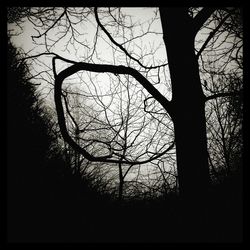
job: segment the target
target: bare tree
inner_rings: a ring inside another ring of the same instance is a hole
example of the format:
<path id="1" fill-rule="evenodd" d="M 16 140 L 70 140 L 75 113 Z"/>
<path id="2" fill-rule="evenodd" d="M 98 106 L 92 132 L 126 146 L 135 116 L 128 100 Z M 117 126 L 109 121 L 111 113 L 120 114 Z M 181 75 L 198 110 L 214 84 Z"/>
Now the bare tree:
<path id="1" fill-rule="evenodd" d="M 201 47 L 196 56 L 199 56 L 203 90 L 206 95 L 207 129 L 208 142 L 209 162 L 211 169 L 211 173 L 214 178 L 219 180 L 229 174 L 233 168 L 239 168 L 236 163 L 232 161 L 237 150 L 238 158 L 242 157 L 242 129 L 243 115 L 242 110 L 243 104 L 242 100 L 243 92 L 243 59 L 242 55 L 243 37 L 242 14 L 242 10 L 235 8 L 224 8 L 214 13 L 212 17 L 214 21 L 209 21 L 207 27 L 207 39 Z M 217 172 L 224 172 L 223 176 L 219 176 Z"/>
<path id="2" fill-rule="evenodd" d="M 166 137 L 165 143 L 169 139 L 167 150 L 165 150 L 164 155 L 174 147 L 173 130 L 171 127 L 171 122 L 163 117 L 158 117 L 158 113 L 153 111 L 149 101 L 135 84 L 131 84 L 132 80 L 129 76 L 123 77 L 118 77 L 118 79 L 107 78 L 111 84 L 110 89 L 100 92 L 101 86 L 98 86 L 98 78 L 91 75 L 89 77 L 89 82 L 82 74 L 78 76 L 86 86 L 86 90 L 80 90 L 77 86 L 71 87 L 76 84 L 70 82 L 65 83 L 63 98 L 66 112 L 66 121 L 72 121 L 67 123 L 67 129 L 78 145 L 87 149 L 98 156 L 105 154 L 108 150 L 112 151 L 118 160 L 136 159 L 147 157 L 153 157 L 158 158 L 154 152 L 162 151 L 165 146 L 160 144 L 160 137 Z M 119 180 L 119 199 L 122 198 L 124 179 L 135 164 L 125 164 L 129 166 L 124 166 L 119 162 L 115 162 L 118 167 L 119 172 L 118 176 Z M 75 131 L 77 131 L 77 138 L 75 138 Z M 78 158 L 80 156 L 75 152 Z M 150 121 L 153 117 L 154 121 Z M 96 82 L 93 81 L 93 76 Z"/>
<path id="3" fill-rule="evenodd" d="M 213 99 L 208 101 L 207 116 L 208 149 L 209 155 L 209 161 L 213 177 L 219 180 L 228 175 L 229 175 L 240 167 L 236 162 L 235 156 L 238 155 L 239 160 L 242 156 L 243 143 L 242 140 L 242 128 L 243 116 L 242 90 L 243 86 L 242 79 L 236 78 L 232 76 L 226 77 L 221 76 L 219 79 L 221 88 L 225 89 L 229 88 L 226 93 L 240 93 L 242 94 L 237 94 Z M 210 80 L 214 81 L 210 84 L 215 88 L 218 86 L 215 82 L 217 77 L 212 76 Z M 223 172 L 222 176 L 218 174 Z"/>
<path id="4" fill-rule="evenodd" d="M 229 68 L 240 74 L 242 50 L 242 33 L 235 28 L 240 21 L 240 12 L 235 8 L 160 8 L 155 10 L 151 18 L 144 23 L 134 18 L 120 8 L 66 8 L 32 8 L 25 10 L 27 19 L 33 24 L 37 32 L 32 38 L 37 45 L 41 45 L 43 52 L 26 54 L 26 59 L 40 64 L 45 67 L 44 62 L 39 62 L 41 57 L 52 57 L 52 67 L 45 71 L 35 72 L 36 77 L 42 75 L 43 79 L 53 85 L 55 105 L 60 129 L 64 140 L 76 151 L 89 161 L 117 165 L 120 170 L 120 181 L 123 181 L 122 165 L 139 166 L 159 163 L 168 152 L 176 145 L 178 180 L 180 194 L 184 197 L 197 197 L 207 192 L 210 180 L 208 158 L 205 107 L 207 101 L 224 96 L 239 94 L 235 92 L 218 92 L 207 95 L 205 80 L 211 76 L 211 61 L 216 63 L 215 74 L 226 74 Z M 72 81 L 85 85 L 75 93 L 86 92 L 81 96 L 87 100 L 85 107 L 79 106 L 86 114 L 86 105 L 89 109 L 95 108 L 96 115 L 82 125 L 74 124 L 78 133 L 75 139 L 67 124 L 66 114 L 67 101 L 63 104 L 62 97 L 71 91 Z M 168 56 L 164 59 L 159 55 L 163 47 L 162 39 L 157 45 L 153 44 L 153 36 L 162 36 Z M 156 30 L 154 24 L 161 21 L 162 31 Z M 100 76 L 103 82 L 109 81 L 108 88 L 102 87 Z M 90 132 L 92 128 L 87 127 L 95 122 L 95 133 Z M 125 94 L 119 88 L 125 89 L 127 96 L 123 104 Z M 93 29 L 88 29 L 87 24 L 92 25 Z M 169 73 L 172 81 L 169 85 Z M 172 98 L 168 93 L 172 90 Z M 84 144 L 79 143 L 80 137 Z M 173 122 L 174 134 L 171 126 Z M 63 56 L 69 52 L 68 56 Z"/>

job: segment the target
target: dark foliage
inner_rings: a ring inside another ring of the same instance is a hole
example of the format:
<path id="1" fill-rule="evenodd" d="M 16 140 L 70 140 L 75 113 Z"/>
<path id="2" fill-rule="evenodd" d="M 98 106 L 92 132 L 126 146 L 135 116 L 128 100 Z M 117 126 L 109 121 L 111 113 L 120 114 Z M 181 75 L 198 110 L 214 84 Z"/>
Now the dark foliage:
<path id="1" fill-rule="evenodd" d="M 44 170 L 46 153 L 53 139 L 48 130 L 49 121 L 41 116 L 42 110 L 38 103 L 38 98 L 35 93 L 34 87 L 26 80 L 28 70 L 25 64 L 17 62 L 18 52 L 9 42 L 8 47 L 8 72 L 7 77 L 8 81 L 7 94 L 7 127 L 8 125 L 7 137 L 8 188 L 8 231 L 9 241 L 16 241 L 37 237 L 37 231 L 36 222 L 39 226 L 39 222 L 43 221 L 44 213 L 44 203 L 42 195 L 46 187 L 44 176 Z"/>
<path id="2" fill-rule="evenodd" d="M 7 148 L 8 200 L 8 216 L 7 220 L 8 224 L 8 239 L 10 242 L 43 241 L 54 241 L 66 239 L 71 239 L 77 232 L 77 224 L 80 222 L 78 217 L 81 213 L 80 200 L 83 201 L 82 196 L 92 197 L 93 200 L 96 195 L 95 192 L 91 190 L 82 182 L 80 177 L 72 174 L 70 169 L 65 162 L 60 151 L 50 152 L 51 146 L 56 143 L 56 138 L 50 131 L 52 125 L 48 114 L 46 114 L 42 107 L 33 85 L 26 80 L 28 72 L 27 66 L 23 63 L 20 63 L 18 51 L 9 43 L 8 46 L 8 86 L 7 105 L 8 111 L 7 124 L 8 128 L 7 137 Z"/>

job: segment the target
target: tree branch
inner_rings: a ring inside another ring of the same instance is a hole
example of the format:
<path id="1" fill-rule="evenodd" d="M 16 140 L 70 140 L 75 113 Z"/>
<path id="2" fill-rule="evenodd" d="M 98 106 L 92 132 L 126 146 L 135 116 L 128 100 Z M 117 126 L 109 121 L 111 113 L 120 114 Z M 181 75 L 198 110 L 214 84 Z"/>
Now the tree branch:
<path id="1" fill-rule="evenodd" d="M 156 98 L 171 115 L 172 113 L 172 108 L 171 104 L 151 83 L 142 75 L 137 71 L 135 69 L 123 66 L 104 65 L 100 64 L 92 64 L 79 62 L 65 69 L 55 76 L 55 85 L 54 96 L 59 126 L 63 137 L 65 141 L 77 151 L 83 155 L 87 160 L 95 162 L 121 163 L 126 164 L 133 164 L 131 165 L 139 164 L 143 164 L 151 161 L 156 159 L 164 154 L 174 146 L 172 145 L 166 150 L 160 153 L 155 156 L 143 161 L 130 161 L 126 160 L 110 159 L 112 156 L 112 154 L 104 156 L 96 157 L 90 154 L 84 149 L 79 146 L 70 136 L 67 130 L 62 102 L 61 98 L 62 84 L 64 79 L 74 74 L 79 71 L 83 70 L 102 73 L 103 72 L 107 72 L 117 74 L 128 74 L 134 77 L 150 94 Z"/>
<path id="2" fill-rule="evenodd" d="M 144 66 L 140 61 L 128 53 L 128 52 L 123 46 L 116 42 L 110 34 L 106 29 L 101 23 L 99 19 L 97 11 L 97 7 L 95 7 L 94 10 L 96 20 L 98 24 L 101 28 L 111 41 L 114 44 L 118 47 L 130 58 L 135 61 L 142 67 L 146 69 L 154 69 L 165 66 L 168 64 L 164 64 L 157 66 L 153 66 L 147 67 L 149 66 Z"/>
<path id="3" fill-rule="evenodd" d="M 42 37 L 42 36 L 47 34 L 59 21 L 66 13 L 67 11 L 67 7 L 65 7 L 63 12 L 55 22 L 47 29 L 46 30 L 45 32 L 41 34 L 39 32 L 39 35 L 35 36 L 31 35 L 33 36 L 31 36 L 33 41 L 34 38 L 38 38 Z"/>
<path id="4" fill-rule="evenodd" d="M 241 91 L 237 91 L 224 93 L 219 93 L 205 97 L 205 101 L 206 101 L 220 97 L 227 97 L 231 96 L 242 95 L 242 89 Z"/>
<path id="5" fill-rule="evenodd" d="M 53 59 L 53 60 L 58 59 L 59 59 L 65 62 L 70 63 L 74 63 L 72 64 L 76 63 L 76 61 L 70 60 L 63 57 L 53 52 L 45 52 L 41 53 L 34 55 L 23 57 L 21 60 L 22 62 L 28 59 L 37 58 L 41 56 L 47 55 L 54 56 Z"/>
<path id="6" fill-rule="evenodd" d="M 195 17 L 193 20 L 193 30 L 195 36 L 197 33 L 203 25 L 216 9 L 217 8 L 214 8 L 204 7 Z"/>
<path id="7" fill-rule="evenodd" d="M 107 72 L 115 74 L 127 74 L 132 76 L 151 94 L 166 110 L 169 114 L 171 116 L 173 115 L 172 106 L 171 102 L 166 99 L 140 72 L 132 68 L 120 65 L 120 66 L 113 65 L 99 64 L 95 64 L 79 62 L 80 63 L 75 63 L 75 64 L 62 71 L 58 74 L 58 78 L 62 81 L 67 77 L 77 72 L 82 70 L 101 73 L 107 73 Z"/>
<path id="8" fill-rule="evenodd" d="M 65 105 L 66 109 L 67 112 L 75 126 L 77 131 L 79 131 L 79 127 L 73 116 L 71 115 L 68 104 L 66 97 L 66 95 L 63 95 Z"/>
<path id="9" fill-rule="evenodd" d="M 196 56 L 197 56 L 197 59 L 203 51 L 204 50 L 211 39 L 223 24 L 226 20 L 231 14 L 230 12 L 229 14 L 228 14 L 224 17 L 216 28 L 211 32 L 210 33 L 206 40 L 198 52 Z"/>

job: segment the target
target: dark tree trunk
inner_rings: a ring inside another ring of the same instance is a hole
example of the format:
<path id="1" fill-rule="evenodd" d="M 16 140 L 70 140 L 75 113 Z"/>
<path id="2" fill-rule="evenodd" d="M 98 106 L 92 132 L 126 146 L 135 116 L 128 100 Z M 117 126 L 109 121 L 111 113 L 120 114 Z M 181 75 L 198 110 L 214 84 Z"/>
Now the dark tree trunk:
<path id="1" fill-rule="evenodd" d="M 121 202 L 123 199 L 123 192 L 124 178 L 122 172 L 122 166 L 120 162 L 119 164 L 119 187 L 118 200 Z"/>
<path id="2" fill-rule="evenodd" d="M 173 118 L 175 133 L 177 161 L 177 167 L 179 179 L 179 189 L 182 197 L 195 197 L 206 194 L 209 182 L 209 171 L 207 153 L 206 123 L 205 116 L 205 102 L 200 80 L 198 62 L 195 55 L 194 46 L 194 33 L 192 29 L 192 19 L 188 16 L 186 8 L 165 8 L 160 9 L 163 32 L 163 36 L 167 52 L 169 66 L 172 85 L 172 91 Z"/>
<path id="3" fill-rule="evenodd" d="M 119 193 L 118 197 L 119 201 L 122 201 L 123 199 L 123 187 L 124 181 L 122 180 L 120 180 L 119 187 Z"/>

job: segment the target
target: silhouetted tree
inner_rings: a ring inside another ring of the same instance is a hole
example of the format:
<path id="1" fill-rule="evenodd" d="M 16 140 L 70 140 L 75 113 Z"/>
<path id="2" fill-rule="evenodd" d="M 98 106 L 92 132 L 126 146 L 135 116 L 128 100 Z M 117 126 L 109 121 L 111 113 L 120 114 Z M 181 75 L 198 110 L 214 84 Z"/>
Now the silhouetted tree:
<path id="1" fill-rule="evenodd" d="M 227 88 L 228 82 L 230 82 L 229 88 L 229 92 L 235 93 L 239 92 L 240 94 L 222 97 L 209 101 L 210 109 L 208 109 L 207 120 L 208 142 L 209 159 L 213 178 L 218 181 L 233 173 L 241 168 L 240 164 L 239 164 L 242 158 L 243 146 L 242 124 L 243 122 L 243 105 L 242 94 L 243 84 L 242 79 L 230 76 L 228 77 L 220 77 L 219 79 L 221 88 Z M 217 81 L 216 77 L 211 77 L 212 81 Z M 216 85 L 214 82 L 211 87 Z"/>
<path id="2" fill-rule="evenodd" d="M 153 144 L 154 151 L 146 144 L 142 159 L 131 154 L 121 155 L 117 150 L 118 140 L 113 136 L 111 141 L 99 134 L 99 138 L 90 140 L 87 144 L 81 145 L 75 141 L 66 124 L 65 113 L 65 105 L 61 102 L 65 90 L 62 86 L 69 78 L 78 74 L 79 79 L 84 82 L 81 72 L 87 71 L 112 75 L 109 79 L 111 83 L 110 91 L 116 91 L 118 85 L 112 85 L 114 81 L 118 79 L 123 75 L 128 75 L 139 83 L 140 89 L 136 93 L 142 92 L 141 99 L 144 103 L 144 110 L 146 114 L 147 102 L 150 98 L 155 100 L 154 107 L 160 106 L 161 111 L 157 110 L 158 115 L 163 111 L 164 115 L 173 121 L 177 161 L 179 191 L 182 196 L 188 198 L 192 197 L 196 198 L 204 196 L 208 189 L 210 180 L 209 173 L 205 109 L 206 102 L 212 99 L 230 95 L 233 93 L 227 92 L 206 95 L 200 80 L 200 68 L 207 72 L 212 70 L 211 66 L 211 53 L 215 52 L 212 61 L 219 62 L 215 69 L 218 74 L 223 70 L 223 75 L 234 60 L 238 63 L 241 56 L 242 46 L 238 40 L 231 46 L 226 46 L 221 56 L 220 50 L 228 36 L 233 36 L 242 41 L 241 36 L 236 29 L 230 27 L 230 23 L 240 23 L 238 8 L 163 8 L 159 8 L 163 39 L 166 47 L 168 64 L 160 59 L 156 63 L 153 56 L 158 50 L 153 46 L 146 52 L 134 41 L 148 34 L 159 34 L 150 29 L 153 22 L 159 18 L 157 10 L 145 32 L 143 24 L 138 25 L 143 32 L 137 35 L 128 31 L 138 28 L 119 8 L 108 8 L 104 10 L 96 8 L 69 8 L 65 7 L 60 9 L 56 8 L 30 8 L 27 17 L 37 29 L 38 34 L 32 36 L 34 43 L 44 37 L 44 50 L 41 54 L 27 55 L 26 59 L 35 60 L 41 56 L 52 56 L 52 66 L 50 78 L 54 83 L 54 96 L 59 125 L 64 140 L 76 151 L 91 162 L 104 162 L 110 164 L 142 165 L 160 159 L 172 147 L 171 142 L 159 144 Z M 101 32 L 109 39 L 108 43 L 115 55 L 119 54 L 118 60 L 114 55 L 111 61 L 103 65 L 104 59 L 100 59 L 97 44 L 102 37 Z M 80 46 L 86 53 L 78 54 L 79 60 L 75 61 L 61 56 L 56 53 L 57 44 L 67 35 L 67 41 L 64 45 L 66 50 L 80 51 L 75 46 Z M 166 76 L 163 81 L 161 76 L 167 72 L 167 65 L 170 71 L 172 94 L 172 101 L 156 87 L 162 81 L 167 87 Z M 84 38 L 84 30 L 80 27 L 82 23 L 94 20 L 96 32 L 93 37 L 92 46 L 89 46 L 89 41 Z M 97 91 L 89 97 L 98 100 L 107 120 L 111 120 L 107 111 L 113 111 L 108 104 L 102 104 L 101 94 Z M 113 123 L 103 129 L 109 137 L 112 133 L 118 136 L 114 130 L 117 126 L 119 132 L 119 124 L 116 120 L 113 112 Z M 207 36 L 200 45 L 196 39 L 200 30 L 207 30 Z M 47 38 L 54 28 L 60 30 L 54 39 Z M 58 61 L 68 64 L 65 69 L 60 70 L 55 66 Z M 95 89 L 94 79 L 98 82 L 96 76 L 89 77 Z M 157 117 L 158 125 L 165 122 Z M 150 137 L 144 136 L 145 141 Z M 85 139 L 90 135 L 86 133 Z M 88 94 L 83 97 L 88 98 Z"/>

